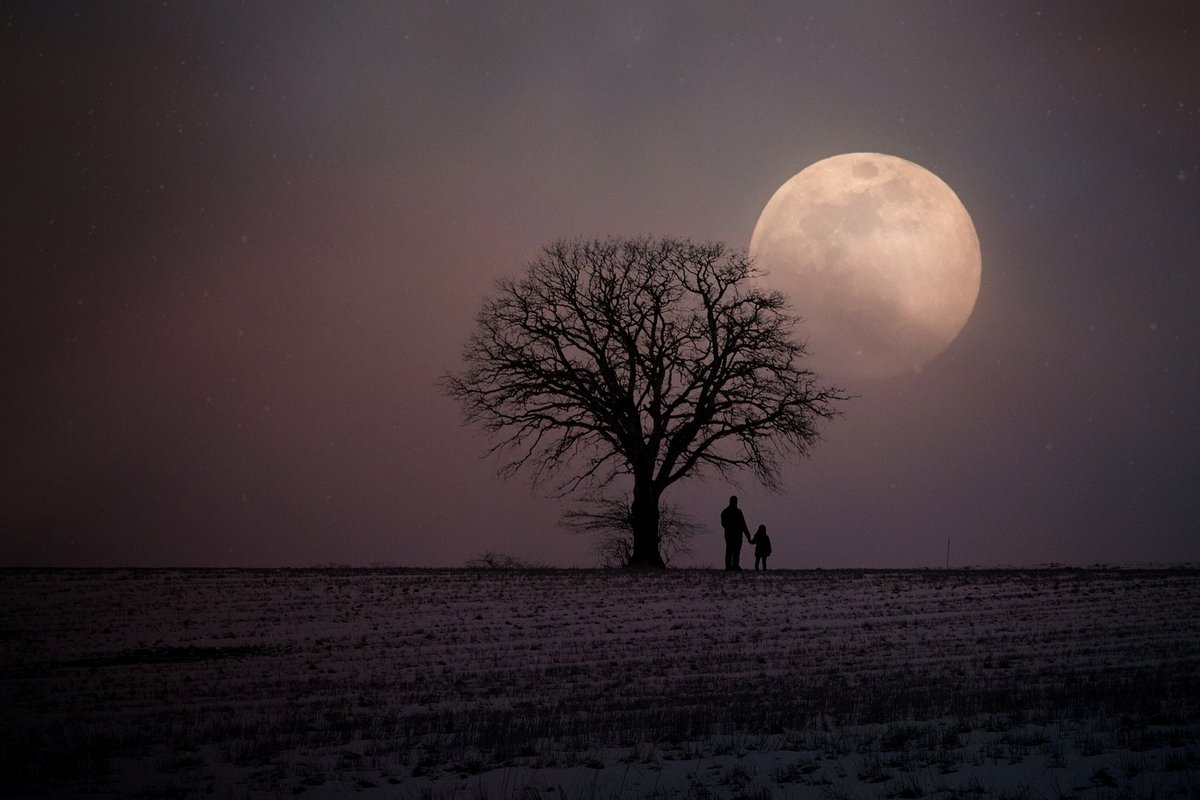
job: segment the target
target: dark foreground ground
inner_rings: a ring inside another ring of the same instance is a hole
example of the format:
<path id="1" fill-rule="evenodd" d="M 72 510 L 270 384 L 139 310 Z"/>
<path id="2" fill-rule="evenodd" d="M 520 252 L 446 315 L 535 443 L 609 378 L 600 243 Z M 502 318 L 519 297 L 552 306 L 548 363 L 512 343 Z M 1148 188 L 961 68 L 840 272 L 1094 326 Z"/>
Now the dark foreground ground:
<path id="1" fill-rule="evenodd" d="M 867 571 L 617 573 L 595 571 L 345 570 L 7 570 L 0 577 L 0 796 L 273 797 L 774 797 L 1147 798 L 1200 797 L 1200 573 L 1191 570 Z"/>

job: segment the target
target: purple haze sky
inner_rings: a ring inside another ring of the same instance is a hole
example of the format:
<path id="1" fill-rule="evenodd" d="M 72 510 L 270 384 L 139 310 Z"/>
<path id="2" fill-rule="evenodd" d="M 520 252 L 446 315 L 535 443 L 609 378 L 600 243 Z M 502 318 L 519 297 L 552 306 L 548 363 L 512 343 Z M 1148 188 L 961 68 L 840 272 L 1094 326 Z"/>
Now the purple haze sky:
<path id="1" fill-rule="evenodd" d="M 481 300 L 499 276 L 518 273 L 540 246 L 563 236 L 681 235 L 747 249 L 756 218 L 777 187 L 805 166 L 832 154 L 868 150 L 898 155 L 931 169 L 955 190 L 973 217 L 984 255 L 980 299 L 961 336 L 921 373 L 862 385 L 809 458 L 787 470 L 777 496 L 745 483 L 737 490 L 751 526 L 768 524 L 778 567 L 941 566 L 949 538 L 954 565 L 1200 562 L 1200 358 L 1200 14 L 1193 3 L 625 3 L 35 3 L 9 5 L 0 22 L 0 156 L 3 160 L 3 414 L 0 418 L 0 564 L 13 565 L 456 565 L 488 549 L 560 566 L 593 564 L 590 541 L 557 527 L 562 503 L 496 475 L 484 442 L 434 384 L 457 360 Z M 720 564 L 719 512 L 732 487 L 716 480 L 676 487 L 668 497 L 707 525 L 691 564 Z"/>

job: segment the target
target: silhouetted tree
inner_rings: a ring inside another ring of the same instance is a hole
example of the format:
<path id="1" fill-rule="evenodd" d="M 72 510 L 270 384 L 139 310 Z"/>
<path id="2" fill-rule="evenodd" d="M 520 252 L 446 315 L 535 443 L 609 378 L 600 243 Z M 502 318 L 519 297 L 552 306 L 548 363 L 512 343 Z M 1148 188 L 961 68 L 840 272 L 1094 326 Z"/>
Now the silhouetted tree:
<path id="1" fill-rule="evenodd" d="M 634 535 L 632 505 L 627 497 L 621 499 L 605 498 L 594 501 L 587 507 L 568 510 L 562 517 L 563 524 L 576 530 L 596 536 L 596 553 L 601 566 L 612 568 L 629 565 L 634 552 Z M 691 540 L 703 527 L 673 504 L 659 504 L 658 549 L 664 565 L 669 565 L 674 558 L 692 554 Z"/>
<path id="2" fill-rule="evenodd" d="M 792 338 L 794 322 L 780 293 L 762 290 L 753 279 L 759 274 L 748 257 L 716 243 L 698 244 L 682 240 L 614 239 L 603 241 L 559 241 L 545 248 L 520 279 L 503 279 L 483 305 L 464 351 L 466 370 L 443 377 L 445 391 L 462 402 L 468 421 L 479 425 L 496 440 L 491 451 L 504 457 L 502 475 L 529 467 L 535 484 L 561 473 L 556 491 L 564 495 L 590 484 L 602 487 L 625 475 L 632 479 L 629 519 L 633 543 L 628 566 L 660 567 L 660 497 L 675 481 L 710 470 L 723 474 L 746 469 L 768 488 L 776 488 L 780 455 L 805 455 L 817 438 L 816 421 L 834 416 L 840 390 L 818 386 L 815 374 L 798 366 L 805 349 Z"/>

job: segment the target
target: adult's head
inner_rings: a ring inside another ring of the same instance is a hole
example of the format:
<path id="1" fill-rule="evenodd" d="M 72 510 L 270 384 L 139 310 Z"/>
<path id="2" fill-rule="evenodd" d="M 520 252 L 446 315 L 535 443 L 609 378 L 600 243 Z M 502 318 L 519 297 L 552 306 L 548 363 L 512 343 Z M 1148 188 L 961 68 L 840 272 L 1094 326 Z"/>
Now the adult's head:
<path id="1" fill-rule="evenodd" d="M 731 496 L 729 499 L 729 504 L 731 508 L 737 508 L 738 500 L 737 496 Z"/>

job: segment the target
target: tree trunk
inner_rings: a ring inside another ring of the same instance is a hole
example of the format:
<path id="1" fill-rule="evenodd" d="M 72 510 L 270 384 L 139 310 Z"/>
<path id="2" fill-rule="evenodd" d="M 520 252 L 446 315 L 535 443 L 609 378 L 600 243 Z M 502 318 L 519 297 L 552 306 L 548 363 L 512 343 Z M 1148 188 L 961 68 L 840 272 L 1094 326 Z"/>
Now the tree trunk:
<path id="1" fill-rule="evenodd" d="M 643 568 L 660 569 L 666 567 L 659 550 L 659 495 L 649 487 L 636 482 L 630 510 L 630 521 L 633 537 L 633 551 L 627 566 L 631 568 Z"/>

